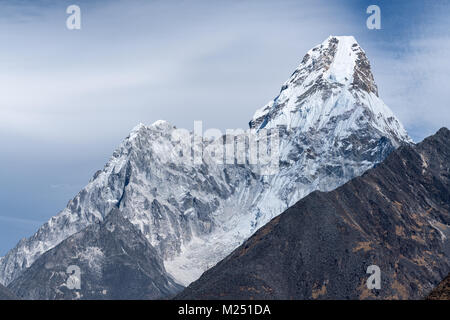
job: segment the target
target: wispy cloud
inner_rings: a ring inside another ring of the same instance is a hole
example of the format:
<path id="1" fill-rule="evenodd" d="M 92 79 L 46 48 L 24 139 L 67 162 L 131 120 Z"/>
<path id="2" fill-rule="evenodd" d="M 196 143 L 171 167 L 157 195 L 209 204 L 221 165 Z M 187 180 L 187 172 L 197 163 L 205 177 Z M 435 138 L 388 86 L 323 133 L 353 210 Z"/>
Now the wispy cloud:
<path id="1" fill-rule="evenodd" d="M 29 225 L 35 227 L 37 227 L 43 224 L 45 222 L 43 221 L 39 221 L 30 219 L 18 218 L 11 217 L 7 216 L 0 216 L 0 221 L 2 221 L 2 223 L 12 224 L 19 225 Z"/>
<path id="2" fill-rule="evenodd" d="M 0 85 L 8 94 L 0 95 L 0 128 L 44 139 L 57 139 L 80 143 L 89 143 L 89 136 L 113 125 L 122 136 L 138 122 L 152 122 L 160 118 L 166 119 L 181 127 L 191 126 L 194 120 L 201 119 L 213 127 L 245 127 L 254 111 L 276 95 L 282 82 L 287 78 L 309 48 L 320 42 L 332 32 L 351 33 L 345 9 L 337 5 L 323 5 L 323 1 L 304 1 L 301 6 L 295 0 L 276 3 L 269 1 L 229 1 L 225 3 L 205 1 L 188 2 L 180 1 L 113 1 L 108 3 L 98 2 L 92 5 L 82 2 L 82 31 L 67 31 L 64 26 L 66 15 L 61 6 L 44 8 L 45 19 L 36 18 L 32 23 L 11 25 L 9 21 L 0 25 L 0 39 L 8 43 L 8 50 L 0 52 L 0 66 L 3 71 L 0 77 Z M 22 14 L 36 10 L 36 5 L 30 3 L 31 7 Z M 22 6 L 7 9 L 22 11 Z M 179 110 L 190 110 L 186 114 Z"/>

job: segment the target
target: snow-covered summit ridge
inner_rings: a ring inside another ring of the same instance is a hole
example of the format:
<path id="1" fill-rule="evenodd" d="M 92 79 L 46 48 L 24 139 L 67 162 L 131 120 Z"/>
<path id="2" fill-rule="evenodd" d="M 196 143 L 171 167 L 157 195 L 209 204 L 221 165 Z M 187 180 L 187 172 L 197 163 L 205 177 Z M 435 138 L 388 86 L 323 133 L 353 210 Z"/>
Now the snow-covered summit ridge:
<path id="1" fill-rule="evenodd" d="M 330 82 L 337 82 L 346 85 L 348 85 L 352 83 L 354 79 L 355 68 L 357 67 L 357 62 L 360 58 L 359 56 L 364 52 L 356 41 L 353 36 L 344 36 L 336 37 L 330 36 L 327 40 L 322 43 L 319 48 L 317 46 L 309 52 L 311 59 L 320 59 L 323 54 L 324 49 L 328 50 L 328 52 L 332 57 L 332 61 L 329 65 L 325 65 L 324 68 L 323 78 Z M 376 85 L 375 87 L 375 93 L 376 91 Z"/>
<path id="2" fill-rule="evenodd" d="M 321 130 L 329 123 L 345 114 L 354 119 L 350 122 L 347 121 L 345 126 L 338 126 L 339 131 L 334 134 L 345 137 L 353 133 L 357 127 L 356 123 L 366 120 L 380 132 L 388 132 L 395 141 L 395 146 L 404 140 L 411 141 L 403 127 L 392 112 L 378 96 L 378 90 L 371 71 L 370 63 L 364 51 L 358 44 L 353 36 L 330 36 L 321 44 L 309 50 L 298 67 L 287 81 L 283 85 L 278 96 L 262 108 L 256 111 L 249 125 L 255 129 L 282 127 L 300 132 L 307 132 L 311 130 Z"/>
<path id="3" fill-rule="evenodd" d="M 171 132 L 175 127 L 168 122 L 169 121 L 162 120 L 158 120 L 156 121 L 150 125 L 146 125 L 142 123 L 137 124 L 131 131 L 129 135 L 128 139 L 132 140 L 133 139 L 147 130 L 150 130 L 162 132 Z"/>
<path id="4" fill-rule="evenodd" d="M 170 130 L 174 128 L 175 127 L 168 122 L 169 121 L 162 120 L 158 120 L 151 124 L 150 127 L 151 128 L 162 130 Z"/>

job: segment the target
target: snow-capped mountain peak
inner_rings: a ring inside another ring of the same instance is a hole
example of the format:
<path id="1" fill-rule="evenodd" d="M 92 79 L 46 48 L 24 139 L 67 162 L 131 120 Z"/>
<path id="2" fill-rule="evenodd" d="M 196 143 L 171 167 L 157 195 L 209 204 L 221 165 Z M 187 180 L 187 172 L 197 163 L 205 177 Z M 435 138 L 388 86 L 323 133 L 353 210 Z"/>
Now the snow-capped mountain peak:
<path id="1" fill-rule="evenodd" d="M 249 124 L 252 129 L 273 128 L 283 126 L 290 130 L 306 133 L 311 130 L 320 130 L 324 128 L 332 121 L 344 117 L 353 117 L 352 121 L 344 121 L 335 128 L 340 130 L 334 133 L 344 138 L 353 133 L 362 125 L 357 122 L 365 122 L 373 126 L 381 132 L 389 132 L 397 147 L 402 140 L 410 141 L 406 131 L 391 111 L 378 96 L 378 90 L 371 71 L 370 63 L 365 53 L 356 41 L 353 36 L 343 36 L 337 37 L 331 36 L 321 44 L 309 50 L 298 67 L 288 81 L 284 83 L 278 96 L 256 112 Z"/>
<path id="2" fill-rule="evenodd" d="M 365 68 L 368 74 L 364 74 L 364 80 L 368 80 L 373 86 L 361 88 L 367 91 L 372 92 L 378 95 L 376 86 L 373 80 L 372 74 L 370 70 L 370 66 L 364 52 L 353 36 L 341 36 L 337 37 L 331 36 L 323 43 L 308 52 L 311 61 L 306 57 L 305 65 L 317 63 L 317 61 L 326 61 L 323 65 L 323 79 L 331 83 L 336 82 L 347 86 L 352 84 L 356 84 L 354 81 Z M 328 55 L 328 59 L 324 59 L 324 55 Z"/>
<path id="3" fill-rule="evenodd" d="M 371 71 L 370 64 L 363 49 L 359 45 L 353 36 L 330 36 L 321 44 L 309 50 L 292 76 L 285 84 L 285 86 L 303 87 L 304 90 L 317 83 L 321 84 L 324 80 L 330 84 L 336 84 L 359 89 L 371 92 L 378 96 L 378 91 Z"/>
<path id="4" fill-rule="evenodd" d="M 172 137 L 175 127 L 165 121 L 158 121 L 148 126 L 141 124 L 135 127 L 115 152 L 103 169 L 97 172 L 86 187 L 72 200 L 64 210 L 39 229 L 35 235 L 21 242 L 4 257 L 0 259 L 0 282 L 7 285 L 16 278 L 41 255 L 72 235 L 109 214 L 117 206 L 125 217 L 142 232 L 164 261 L 165 267 L 174 279 L 185 285 L 196 279 L 207 269 L 223 258 L 263 225 L 314 190 L 329 191 L 339 186 L 380 162 L 399 145 L 411 142 L 404 128 L 380 98 L 365 54 L 353 37 L 329 37 L 326 41 L 308 51 L 297 69 L 283 86 L 279 95 L 256 113 L 250 124 L 250 129 L 277 129 L 280 133 L 278 171 L 269 176 L 259 176 L 246 164 L 217 164 L 205 158 L 199 163 L 178 161 L 184 145 Z M 190 133 L 188 139 L 210 144 Z M 217 140 L 217 145 L 223 145 L 222 140 Z"/>

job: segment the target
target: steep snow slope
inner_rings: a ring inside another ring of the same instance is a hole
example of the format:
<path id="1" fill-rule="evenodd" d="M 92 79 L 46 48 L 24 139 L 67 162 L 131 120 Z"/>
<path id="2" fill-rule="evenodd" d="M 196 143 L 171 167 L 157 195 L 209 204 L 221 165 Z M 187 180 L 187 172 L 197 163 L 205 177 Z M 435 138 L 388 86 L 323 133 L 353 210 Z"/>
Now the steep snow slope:
<path id="1" fill-rule="evenodd" d="M 201 273 L 223 258 L 269 220 L 314 190 L 329 191 L 339 186 L 381 161 L 395 148 L 411 141 L 400 123 L 378 96 L 378 91 L 366 56 L 353 37 L 331 37 L 309 51 L 291 77 L 283 86 L 278 97 L 256 112 L 250 123 L 250 131 L 256 131 L 257 137 L 263 134 L 264 129 L 277 130 L 279 134 L 279 148 L 278 169 L 270 175 L 259 175 L 253 166 L 246 164 L 219 164 L 206 154 L 201 162 L 187 161 L 179 155 L 186 151 L 186 141 L 195 142 L 205 148 L 225 146 L 222 138 L 213 141 L 190 134 L 187 140 L 174 139 L 175 128 L 165 121 L 158 121 L 149 126 L 138 125 L 114 153 L 109 162 L 69 204 L 59 215 L 53 218 L 29 239 L 24 239 L 0 261 L 0 282 L 8 284 L 41 255 L 68 237 L 96 221 L 102 220 L 115 205 L 139 228 L 164 260 L 167 271 L 180 283 L 186 285 L 199 277 Z"/>

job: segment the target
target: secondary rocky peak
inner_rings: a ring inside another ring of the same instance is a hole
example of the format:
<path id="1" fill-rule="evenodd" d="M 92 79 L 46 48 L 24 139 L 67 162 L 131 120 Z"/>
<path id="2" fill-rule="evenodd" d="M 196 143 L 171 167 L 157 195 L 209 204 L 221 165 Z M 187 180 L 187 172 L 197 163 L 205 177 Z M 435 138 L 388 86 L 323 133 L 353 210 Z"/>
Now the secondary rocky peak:
<path id="1" fill-rule="evenodd" d="M 132 140 L 139 136 L 145 135 L 149 131 L 153 132 L 157 132 L 170 133 L 174 128 L 175 127 L 168 122 L 164 120 L 158 120 L 148 126 L 141 123 L 140 123 L 134 127 L 131 131 L 129 135 L 129 140 Z"/>
<path id="2" fill-rule="evenodd" d="M 42 256 L 29 268 L 25 274 L 9 285 L 10 289 L 23 299 L 43 299 L 47 300 L 74 299 L 102 300 L 107 299 L 156 299 L 165 298 L 179 292 L 182 288 L 167 275 L 161 258 L 138 228 L 119 210 L 115 207 L 107 216 L 104 221 L 92 224 L 81 231 L 68 238 Z M 81 288 L 73 291 L 68 285 L 70 277 L 66 271 L 68 266 L 77 266 L 81 273 Z M 0 300 L 2 292 L 0 286 Z"/>
<path id="3" fill-rule="evenodd" d="M 173 129 L 173 127 L 168 121 L 162 120 L 156 120 L 151 126 L 150 124 L 150 128 L 154 129 L 163 130 L 169 130 Z"/>

